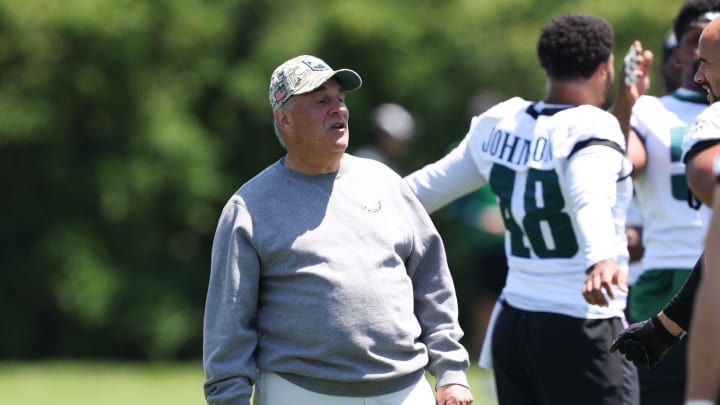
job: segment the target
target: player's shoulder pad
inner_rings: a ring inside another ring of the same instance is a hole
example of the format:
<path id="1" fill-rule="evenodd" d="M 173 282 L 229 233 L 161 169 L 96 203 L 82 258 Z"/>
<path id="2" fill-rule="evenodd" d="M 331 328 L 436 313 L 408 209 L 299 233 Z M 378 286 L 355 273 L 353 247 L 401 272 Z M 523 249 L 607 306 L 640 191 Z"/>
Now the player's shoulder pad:
<path id="1" fill-rule="evenodd" d="M 666 109 L 662 102 L 658 97 L 647 95 L 643 95 L 638 98 L 633 107 L 632 111 L 634 115 L 641 115 L 657 113 L 661 113 Z"/>
<path id="2" fill-rule="evenodd" d="M 478 116 L 479 117 L 503 117 L 514 111 L 519 110 L 526 108 L 532 103 L 519 97 L 514 97 L 497 104 Z"/>
<path id="3" fill-rule="evenodd" d="M 515 115 L 519 112 L 523 112 L 532 103 L 519 97 L 514 97 L 495 105 L 479 115 L 473 117 L 471 121 L 470 131 L 493 126 L 502 119 Z"/>
<path id="4" fill-rule="evenodd" d="M 650 95 L 641 95 L 636 101 L 633 108 L 664 108 L 661 99 L 658 97 Z"/>
<path id="5" fill-rule="evenodd" d="M 720 141 L 720 102 L 715 102 L 709 106 L 698 115 L 686 134 L 683 139 L 682 146 L 682 160 L 686 162 L 688 152 L 696 145 L 700 143 L 706 143 L 709 141 Z"/>
<path id="6" fill-rule="evenodd" d="M 569 156 L 576 144 L 590 140 L 595 140 L 617 144 L 621 151 L 625 149 L 625 140 L 617 120 L 613 115 L 606 111 L 590 105 L 584 105 L 568 109 L 555 114 L 553 124 L 554 128 L 552 140 L 555 157 Z"/>
<path id="7" fill-rule="evenodd" d="M 688 135 L 693 134 L 700 134 L 707 137 L 720 138 L 720 101 L 712 104 L 702 111 L 696 118 L 689 130 Z"/>

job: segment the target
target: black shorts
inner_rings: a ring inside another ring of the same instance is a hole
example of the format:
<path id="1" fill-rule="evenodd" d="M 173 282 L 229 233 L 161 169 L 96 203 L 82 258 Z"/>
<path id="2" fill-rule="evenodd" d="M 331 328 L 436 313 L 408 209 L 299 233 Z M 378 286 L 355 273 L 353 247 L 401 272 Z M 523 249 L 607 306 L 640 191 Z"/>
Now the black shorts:
<path id="1" fill-rule="evenodd" d="M 639 399 L 637 369 L 619 353 L 609 353 L 610 344 L 623 329 L 622 321 L 618 318 L 602 319 L 581 319 L 553 313 L 524 311 L 504 304 L 495 324 L 492 340 L 492 352 L 497 393 L 500 405 L 638 405 Z"/>
<path id="2" fill-rule="evenodd" d="M 648 369 L 642 368 L 638 368 L 640 387 L 640 400 L 641 405 L 670 405 L 683 404 L 685 396 L 687 369 L 687 360 L 688 338 L 683 338 L 672 346 L 663 358 L 655 367 Z M 720 394 L 716 400 L 716 403 L 720 404 Z"/>
<path id="3" fill-rule="evenodd" d="M 686 383 L 686 363 L 687 339 L 682 339 L 674 344 L 659 363 L 654 367 L 650 369 L 638 368 L 640 386 L 640 396 L 642 405 L 672 405 L 684 403 Z"/>

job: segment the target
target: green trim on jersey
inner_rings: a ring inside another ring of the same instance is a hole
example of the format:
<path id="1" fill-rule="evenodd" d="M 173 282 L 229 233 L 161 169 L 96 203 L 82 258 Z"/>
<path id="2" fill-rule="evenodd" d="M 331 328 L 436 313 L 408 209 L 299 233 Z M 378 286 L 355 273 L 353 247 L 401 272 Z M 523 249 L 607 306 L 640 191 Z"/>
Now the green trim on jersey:
<path id="1" fill-rule="evenodd" d="M 676 90 L 669 95 L 680 100 L 696 103 L 703 104 L 709 104 L 705 93 L 689 94 L 681 94 Z"/>
<path id="2" fill-rule="evenodd" d="M 682 126 L 680 127 L 670 128 L 670 159 L 671 163 L 681 162 L 682 154 L 682 141 L 688 130 L 688 126 Z M 686 176 L 684 172 L 671 175 L 671 190 L 674 199 L 681 201 L 686 201 L 689 193 L 689 188 Z"/>
<path id="3" fill-rule="evenodd" d="M 657 314 L 670 300 L 682 286 L 690 274 L 692 269 L 655 269 L 645 271 L 632 286 L 629 297 L 629 313 L 633 321 L 639 321 L 647 319 Z"/>

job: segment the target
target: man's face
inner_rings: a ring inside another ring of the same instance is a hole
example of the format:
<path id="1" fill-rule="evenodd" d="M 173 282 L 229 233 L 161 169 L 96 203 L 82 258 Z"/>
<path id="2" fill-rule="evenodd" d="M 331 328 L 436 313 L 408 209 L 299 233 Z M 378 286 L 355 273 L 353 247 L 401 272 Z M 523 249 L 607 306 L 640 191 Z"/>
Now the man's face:
<path id="1" fill-rule="evenodd" d="M 292 124 L 291 134 L 286 138 L 287 147 L 289 151 L 312 158 L 321 158 L 330 154 L 343 153 L 349 145 L 349 111 L 345 103 L 345 93 L 337 80 L 332 78 L 312 92 L 293 96 L 294 106 L 289 112 Z"/>
<path id="2" fill-rule="evenodd" d="M 720 49 L 718 49 L 718 30 L 706 30 L 700 38 L 698 47 L 699 65 L 694 76 L 694 81 L 703 87 L 707 92 L 707 98 L 710 103 L 720 101 Z"/>
<path id="3" fill-rule="evenodd" d="M 692 89 L 696 87 L 693 82 L 693 76 L 696 70 L 698 55 L 698 41 L 703 30 L 706 24 L 698 24 L 684 33 L 682 37 L 678 39 L 678 45 L 674 52 L 675 59 L 680 71 L 680 81 L 682 86 Z"/>
<path id="4" fill-rule="evenodd" d="M 682 72 L 677 62 L 674 57 L 667 57 L 663 62 L 660 67 L 660 73 L 662 77 L 663 81 L 664 90 L 668 93 L 673 91 L 681 86 L 681 78 Z"/>
<path id="5" fill-rule="evenodd" d="M 607 103 L 607 102 L 611 97 L 614 87 L 613 85 L 614 81 L 615 72 L 614 71 L 614 55 L 611 53 L 607 62 L 605 82 L 604 97 L 603 104 Z"/>

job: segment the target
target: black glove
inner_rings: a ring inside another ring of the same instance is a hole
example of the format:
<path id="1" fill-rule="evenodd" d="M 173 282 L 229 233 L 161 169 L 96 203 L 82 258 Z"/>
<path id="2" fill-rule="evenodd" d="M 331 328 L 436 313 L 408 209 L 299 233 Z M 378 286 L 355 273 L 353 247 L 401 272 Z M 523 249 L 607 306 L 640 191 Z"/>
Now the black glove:
<path id="1" fill-rule="evenodd" d="M 653 317 L 645 321 L 633 324 L 619 334 L 610 347 L 610 352 L 612 353 L 618 350 L 638 367 L 650 368 L 655 366 L 664 356 L 673 344 L 681 338 L 674 336 L 666 330 L 657 316 Z"/>

